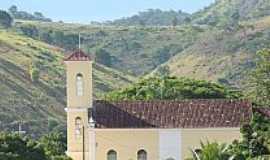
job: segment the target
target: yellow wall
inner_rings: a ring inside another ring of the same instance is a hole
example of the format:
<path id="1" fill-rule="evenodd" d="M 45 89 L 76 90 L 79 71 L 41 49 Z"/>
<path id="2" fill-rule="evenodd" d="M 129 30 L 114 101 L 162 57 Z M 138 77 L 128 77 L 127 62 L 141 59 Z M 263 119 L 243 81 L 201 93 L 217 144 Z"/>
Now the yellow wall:
<path id="1" fill-rule="evenodd" d="M 66 61 L 66 67 L 67 89 L 67 137 L 68 147 L 67 154 L 75 160 L 83 160 L 83 139 L 82 126 L 84 126 L 84 142 L 85 160 L 88 160 L 88 152 L 89 148 L 88 137 L 88 108 L 92 107 L 92 61 Z M 79 73 L 83 75 L 83 96 L 78 96 L 77 94 L 76 77 Z M 81 135 L 77 136 L 75 133 L 75 118 L 80 117 L 82 121 L 81 130 Z"/>
<path id="2" fill-rule="evenodd" d="M 92 107 L 92 62 L 90 61 L 66 61 L 67 83 L 67 105 L 69 108 L 84 107 Z M 79 72 L 80 73 L 83 75 L 83 94 L 84 92 L 83 96 L 77 96 L 76 91 L 76 76 Z"/>
<path id="3" fill-rule="evenodd" d="M 209 142 L 215 142 L 215 141 L 219 143 L 230 143 L 234 140 L 236 139 L 240 139 L 240 129 L 238 128 L 210 128 L 208 129 L 183 129 L 181 130 L 182 134 L 182 159 L 186 158 L 191 156 L 190 149 L 195 149 L 200 148 L 200 142 L 201 140 L 205 142 L 207 140 L 209 140 Z"/>
<path id="4" fill-rule="evenodd" d="M 109 130 L 103 129 L 96 129 L 96 141 L 97 145 L 96 150 L 96 160 L 106 160 L 107 158 L 107 152 L 112 149 L 116 151 L 117 153 L 117 160 L 137 160 L 137 153 L 140 149 L 144 149 L 147 153 L 147 156 L 148 160 L 158 160 L 158 138 L 159 140 L 158 130 L 146 129 L 107 129 Z"/>
<path id="5" fill-rule="evenodd" d="M 137 160 L 137 152 L 141 149 L 145 149 L 148 155 L 147 160 L 159 160 L 159 131 L 167 129 L 95 129 L 96 139 L 96 160 L 107 160 L 107 152 L 112 149 L 117 152 L 117 160 Z M 219 143 L 229 143 L 236 139 L 240 138 L 240 128 L 211 128 L 209 129 L 183 129 L 179 130 L 179 136 L 181 136 L 181 142 L 180 146 L 179 154 L 181 154 L 182 160 L 186 158 L 191 157 L 190 148 L 195 149 L 200 147 L 200 142 L 201 140 L 205 141 L 208 140 L 211 142 L 217 141 Z"/>
<path id="6" fill-rule="evenodd" d="M 74 110 L 70 110 L 66 113 L 68 114 L 67 119 L 68 122 L 67 127 L 68 127 L 67 132 L 68 137 L 67 141 L 68 149 L 69 152 L 77 152 L 82 151 L 83 143 L 83 138 L 81 133 L 81 136 L 76 136 L 75 133 L 75 121 L 76 117 L 82 117 L 82 124 L 84 124 L 85 130 L 84 137 L 85 135 L 85 150 L 88 150 L 88 141 L 87 143 L 88 135 L 88 117 L 87 119 L 88 115 L 87 109 L 85 112 L 81 109 L 79 112 L 79 110 L 75 111 Z"/>

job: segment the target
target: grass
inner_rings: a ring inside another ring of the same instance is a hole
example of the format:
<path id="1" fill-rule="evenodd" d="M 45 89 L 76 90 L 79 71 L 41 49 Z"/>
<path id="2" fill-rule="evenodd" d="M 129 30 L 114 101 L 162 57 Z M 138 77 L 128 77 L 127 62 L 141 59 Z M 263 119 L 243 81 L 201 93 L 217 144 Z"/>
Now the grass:
<path id="1" fill-rule="evenodd" d="M 0 30 L 0 91 L 0 130 L 16 130 L 18 125 L 19 121 L 23 121 L 23 127 L 30 133 L 35 133 L 37 135 L 47 131 L 48 118 L 55 118 L 59 123 L 59 125 L 65 125 L 65 120 L 66 116 L 64 110 L 66 106 L 65 85 L 65 70 L 63 61 L 64 53 L 62 49 L 58 48 L 36 40 L 23 36 L 12 31 Z M 102 96 L 105 92 L 113 90 L 129 84 L 133 82 L 135 78 L 129 75 L 108 68 L 99 64 L 94 64 L 94 88 L 95 98 Z M 32 82 L 29 71 L 33 66 L 40 71 L 38 82 Z"/>

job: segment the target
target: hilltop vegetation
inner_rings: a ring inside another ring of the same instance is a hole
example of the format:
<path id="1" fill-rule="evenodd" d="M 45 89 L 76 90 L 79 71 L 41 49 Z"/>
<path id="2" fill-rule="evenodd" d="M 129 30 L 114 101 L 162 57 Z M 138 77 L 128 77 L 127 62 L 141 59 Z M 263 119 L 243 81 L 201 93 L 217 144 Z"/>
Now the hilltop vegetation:
<path id="1" fill-rule="evenodd" d="M 65 124 L 65 115 L 64 108 L 66 107 L 65 86 L 65 71 L 63 62 L 64 54 L 63 50 L 18 34 L 12 31 L 0 30 L 0 97 L 0 130 L 18 130 L 18 124 L 22 123 L 24 129 L 30 133 L 34 133 L 37 135 L 43 132 L 45 133 L 53 128 L 49 129 L 50 122 L 56 122 L 56 125 L 60 131 L 64 128 L 63 124 Z M 99 96 L 104 93 L 121 87 L 131 83 L 134 79 L 133 77 L 95 63 L 94 68 L 95 97 Z"/>
<path id="2" fill-rule="evenodd" d="M 190 20 L 190 14 L 180 11 L 182 10 L 176 11 L 171 10 L 169 11 L 163 11 L 159 9 L 149 9 L 146 11 L 140 12 L 136 15 L 129 17 L 119 19 L 112 21 L 105 22 L 105 25 L 122 26 L 175 26 L 180 25 Z"/>
<path id="3" fill-rule="evenodd" d="M 234 26 L 238 24 L 239 21 L 243 21 L 261 18 L 270 15 L 270 1 L 268 0 L 216 0 L 214 3 L 202 10 L 192 15 L 192 23 L 215 26 L 222 28 L 229 28 Z"/>
<path id="4" fill-rule="evenodd" d="M 47 22 L 51 22 L 52 20 L 50 18 L 46 18 L 41 12 L 35 12 L 32 14 L 25 11 L 22 11 L 18 10 L 18 7 L 14 5 L 12 5 L 9 9 L 9 15 L 10 13 L 12 17 L 13 15 L 13 18 L 17 19 L 26 20 L 43 21 Z"/>

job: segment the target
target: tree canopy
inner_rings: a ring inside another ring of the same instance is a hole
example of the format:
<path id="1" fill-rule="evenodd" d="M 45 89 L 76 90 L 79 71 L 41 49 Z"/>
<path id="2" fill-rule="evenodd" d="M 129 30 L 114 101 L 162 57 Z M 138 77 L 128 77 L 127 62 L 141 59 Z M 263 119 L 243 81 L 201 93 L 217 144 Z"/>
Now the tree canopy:
<path id="1" fill-rule="evenodd" d="M 38 145 L 38 143 L 29 139 L 30 138 L 24 138 L 17 134 L 9 134 L 1 133 L 0 136 L 0 159 L 3 160 L 45 160 L 46 158 L 46 156 L 42 147 Z"/>
<path id="2" fill-rule="evenodd" d="M 70 158 L 65 155 L 66 145 L 66 140 L 64 136 L 62 134 L 58 133 L 52 133 L 48 135 L 43 136 L 40 140 L 37 140 L 31 139 L 15 133 L 0 133 L 0 159 L 3 160 L 71 160 Z"/>
<path id="3" fill-rule="evenodd" d="M 13 20 L 13 19 L 9 13 L 5 11 L 1 10 L 0 11 L 0 26 L 2 26 L 6 28 L 8 28 L 12 26 Z"/>
<path id="4" fill-rule="evenodd" d="M 51 19 L 44 17 L 42 13 L 40 12 L 35 12 L 32 14 L 25 11 L 19 11 L 17 6 L 16 5 L 12 5 L 9 9 L 9 13 L 16 19 L 30 20 L 34 20 L 41 21 L 50 22 L 51 20 Z"/>
<path id="5" fill-rule="evenodd" d="M 232 90 L 218 84 L 209 82 L 202 80 L 197 80 L 185 78 L 167 77 L 153 77 L 146 79 L 144 79 L 133 85 L 127 88 L 109 93 L 104 97 L 108 100 L 116 101 L 119 100 L 169 100 L 192 99 L 211 99 L 228 98 L 232 99 L 239 98 L 241 94 L 237 91 Z"/>
<path id="6" fill-rule="evenodd" d="M 257 53 L 258 59 L 256 63 L 256 67 L 252 74 L 251 87 L 252 92 L 252 96 L 257 105 L 264 106 L 270 106 L 270 49 L 265 49 L 258 52 Z"/>

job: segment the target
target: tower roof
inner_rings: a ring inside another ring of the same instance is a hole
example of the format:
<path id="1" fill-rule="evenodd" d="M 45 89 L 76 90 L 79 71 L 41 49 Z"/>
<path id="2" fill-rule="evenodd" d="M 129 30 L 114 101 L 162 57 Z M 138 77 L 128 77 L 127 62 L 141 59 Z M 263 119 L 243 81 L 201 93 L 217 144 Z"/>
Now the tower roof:
<path id="1" fill-rule="evenodd" d="M 92 59 L 88 58 L 90 57 L 86 55 L 83 51 L 79 50 L 76 51 L 70 55 L 66 58 L 65 57 L 64 61 L 89 61 Z"/>

